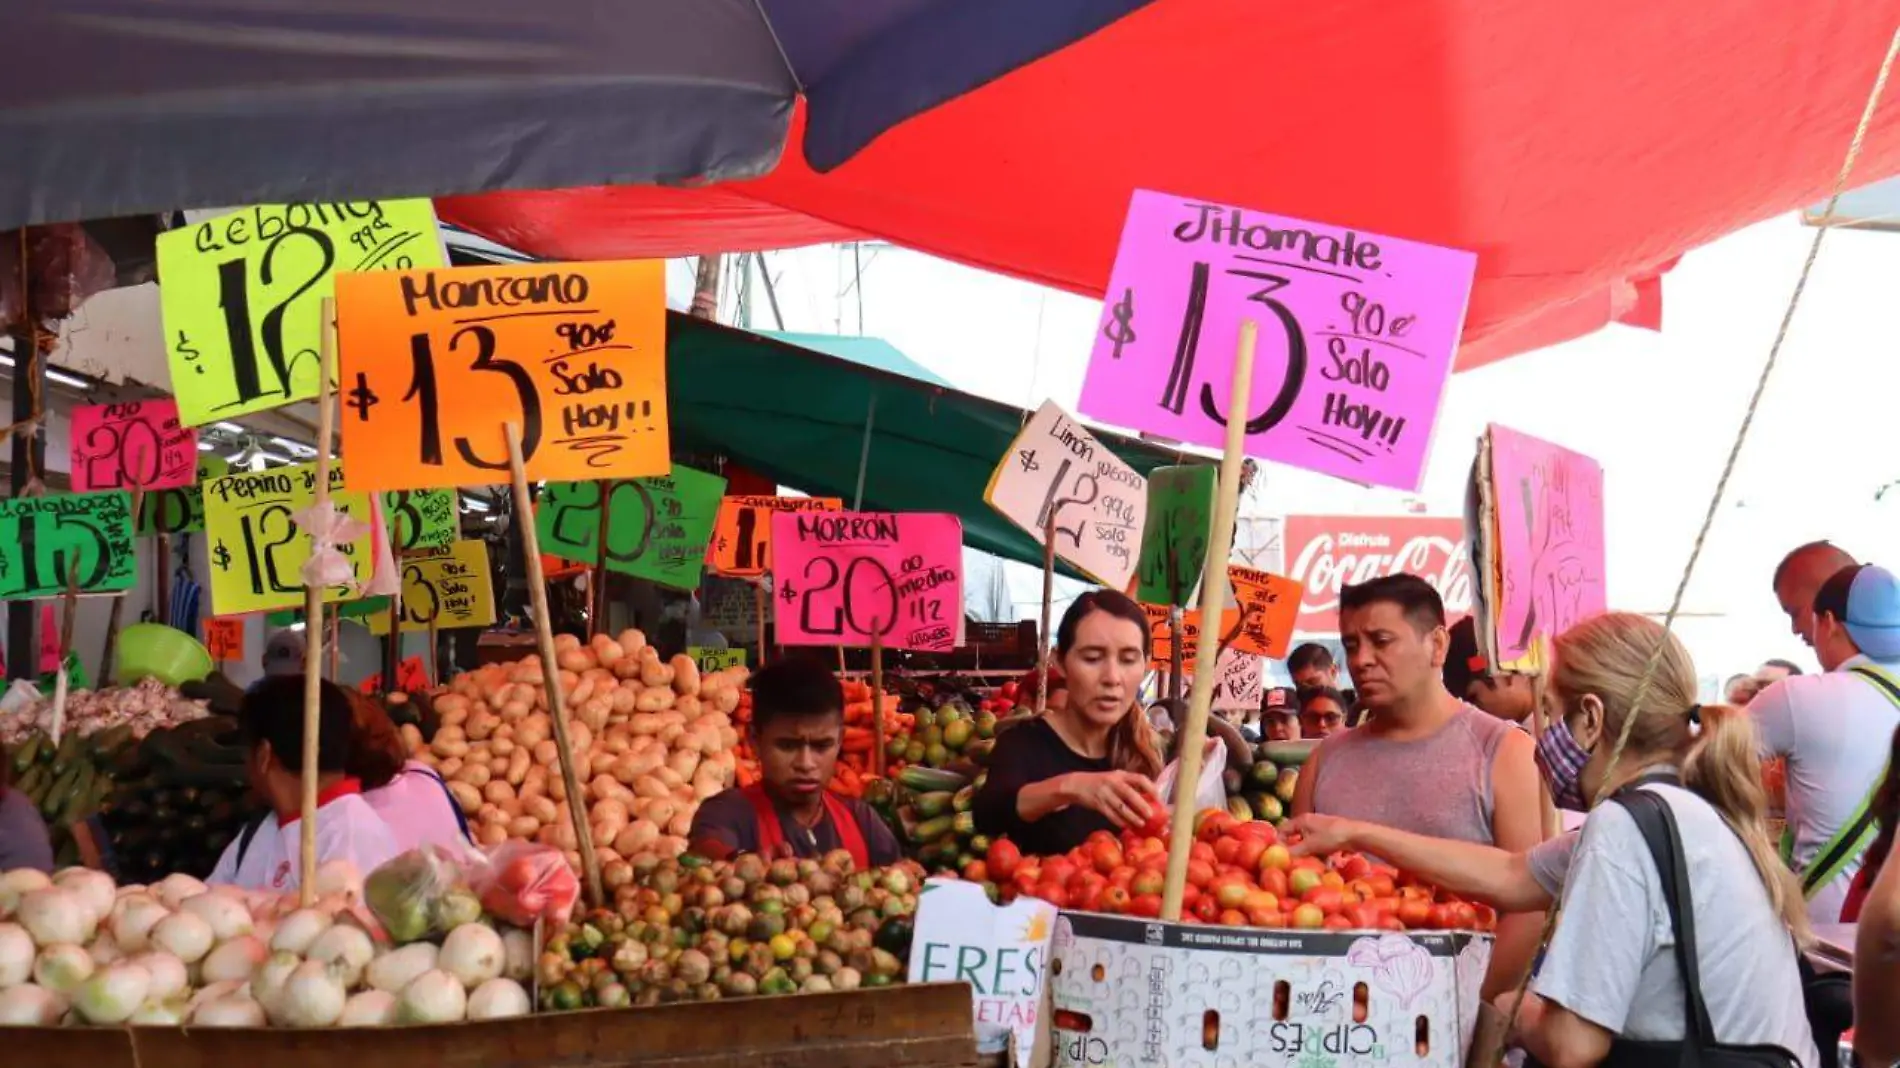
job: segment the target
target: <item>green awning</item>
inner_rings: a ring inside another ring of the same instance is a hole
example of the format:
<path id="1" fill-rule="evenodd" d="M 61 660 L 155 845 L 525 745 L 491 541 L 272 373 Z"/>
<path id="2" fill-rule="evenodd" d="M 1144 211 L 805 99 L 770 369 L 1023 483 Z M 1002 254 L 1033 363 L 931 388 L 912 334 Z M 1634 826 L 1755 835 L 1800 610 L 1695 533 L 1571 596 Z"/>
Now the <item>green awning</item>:
<path id="1" fill-rule="evenodd" d="M 849 507 L 854 498 L 867 423 L 872 433 L 862 503 L 864 510 L 953 512 L 962 519 L 966 546 L 1041 567 L 1042 553 L 1036 543 L 982 500 L 990 475 L 1030 413 L 918 378 L 928 372 L 886 343 L 872 339 L 796 335 L 800 345 L 669 312 L 668 368 L 669 416 L 675 450 L 724 454 L 736 463 L 814 496 L 840 496 Z M 1183 462 L 1182 453 L 1096 429 L 1100 440 L 1143 474 L 1160 465 Z"/>

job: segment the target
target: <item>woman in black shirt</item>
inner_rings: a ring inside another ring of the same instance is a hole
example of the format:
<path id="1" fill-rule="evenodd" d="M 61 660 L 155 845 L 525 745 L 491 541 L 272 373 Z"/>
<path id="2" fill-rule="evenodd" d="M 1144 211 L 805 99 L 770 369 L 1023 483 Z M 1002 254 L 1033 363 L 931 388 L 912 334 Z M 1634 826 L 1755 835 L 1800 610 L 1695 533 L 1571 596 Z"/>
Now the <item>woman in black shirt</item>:
<path id="1" fill-rule="evenodd" d="M 992 751 L 986 784 L 974 800 L 975 819 L 981 833 L 1007 836 L 1027 855 L 1050 855 L 1069 851 L 1095 831 L 1142 826 L 1166 813 L 1153 781 L 1163 765 L 1137 694 L 1150 659 L 1147 619 L 1139 605 L 1119 592 L 1096 589 L 1076 599 L 1066 611 L 1056 634 L 1057 662 L 1068 682 L 1066 704 L 1002 734 Z"/>

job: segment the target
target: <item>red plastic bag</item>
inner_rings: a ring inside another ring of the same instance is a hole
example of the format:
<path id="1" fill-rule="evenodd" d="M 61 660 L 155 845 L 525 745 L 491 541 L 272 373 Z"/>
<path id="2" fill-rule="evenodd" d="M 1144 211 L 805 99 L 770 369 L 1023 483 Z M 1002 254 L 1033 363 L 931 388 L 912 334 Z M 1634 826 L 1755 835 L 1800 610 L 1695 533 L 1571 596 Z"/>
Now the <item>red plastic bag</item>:
<path id="1" fill-rule="evenodd" d="M 580 894 L 579 881 L 560 850 L 544 845 L 512 840 L 499 844 L 487 852 L 485 862 L 469 873 L 469 881 L 486 911 L 508 923 L 530 929 L 538 918 L 562 925 L 568 921 Z"/>

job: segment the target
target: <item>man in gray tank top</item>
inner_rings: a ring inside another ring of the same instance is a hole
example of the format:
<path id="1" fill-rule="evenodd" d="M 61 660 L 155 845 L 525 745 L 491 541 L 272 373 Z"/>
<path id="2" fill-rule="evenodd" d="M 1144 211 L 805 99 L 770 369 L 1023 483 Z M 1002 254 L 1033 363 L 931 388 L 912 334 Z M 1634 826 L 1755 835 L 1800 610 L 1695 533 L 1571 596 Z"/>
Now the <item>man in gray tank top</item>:
<path id="1" fill-rule="evenodd" d="M 1303 767 L 1292 808 L 1295 816 L 1313 812 L 1359 819 L 1422 835 L 1470 841 L 1522 854 L 1542 841 L 1540 788 L 1531 736 L 1449 694 L 1441 675 L 1450 640 L 1442 600 L 1436 590 L 1416 575 L 1396 574 L 1343 588 L 1340 603 L 1341 637 L 1352 679 L 1368 715 L 1359 727 L 1327 737 Z M 1482 990 L 1486 999 L 1514 988 L 1535 953 L 1542 924 L 1541 912 L 1501 917 L 1492 962 Z"/>

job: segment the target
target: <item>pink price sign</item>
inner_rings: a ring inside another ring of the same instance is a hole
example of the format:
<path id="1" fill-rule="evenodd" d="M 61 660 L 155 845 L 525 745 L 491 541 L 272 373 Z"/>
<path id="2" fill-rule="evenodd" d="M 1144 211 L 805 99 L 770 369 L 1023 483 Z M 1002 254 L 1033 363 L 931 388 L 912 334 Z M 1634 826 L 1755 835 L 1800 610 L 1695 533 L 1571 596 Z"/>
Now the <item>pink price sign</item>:
<path id="1" fill-rule="evenodd" d="M 1499 660 L 1508 666 L 1532 654 L 1540 637 L 1554 638 L 1575 623 L 1607 610 L 1604 487 L 1601 465 L 1585 455 L 1495 424 L 1489 428 L 1498 538 L 1500 592 L 1495 627 Z"/>
<path id="2" fill-rule="evenodd" d="M 870 646 L 875 633 L 886 648 L 936 652 L 954 649 L 960 640 L 962 611 L 962 545 L 960 520 L 952 514 L 806 511 L 774 513 L 771 518 L 776 634 L 781 645 L 831 645 Z"/>
<path id="3" fill-rule="evenodd" d="M 1477 257 L 1468 252 L 1139 189 L 1131 201 L 1078 408 L 1092 418 L 1203 446 L 1223 448 L 1228 418 L 1246 420 L 1246 454 L 1362 483 L 1416 490 L 1421 482 L 1431 434 L 1462 327 Z M 1228 412 L 1239 326 L 1244 318 L 1259 325 L 1250 404 L 1244 412 Z"/>
<path id="4" fill-rule="evenodd" d="M 115 489 L 161 490 L 189 487 L 197 481 L 198 452 L 196 430 L 181 426 L 176 401 L 168 398 L 77 407 L 72 413 L 70 467 L 73 490 L 80 492 Z"/>

